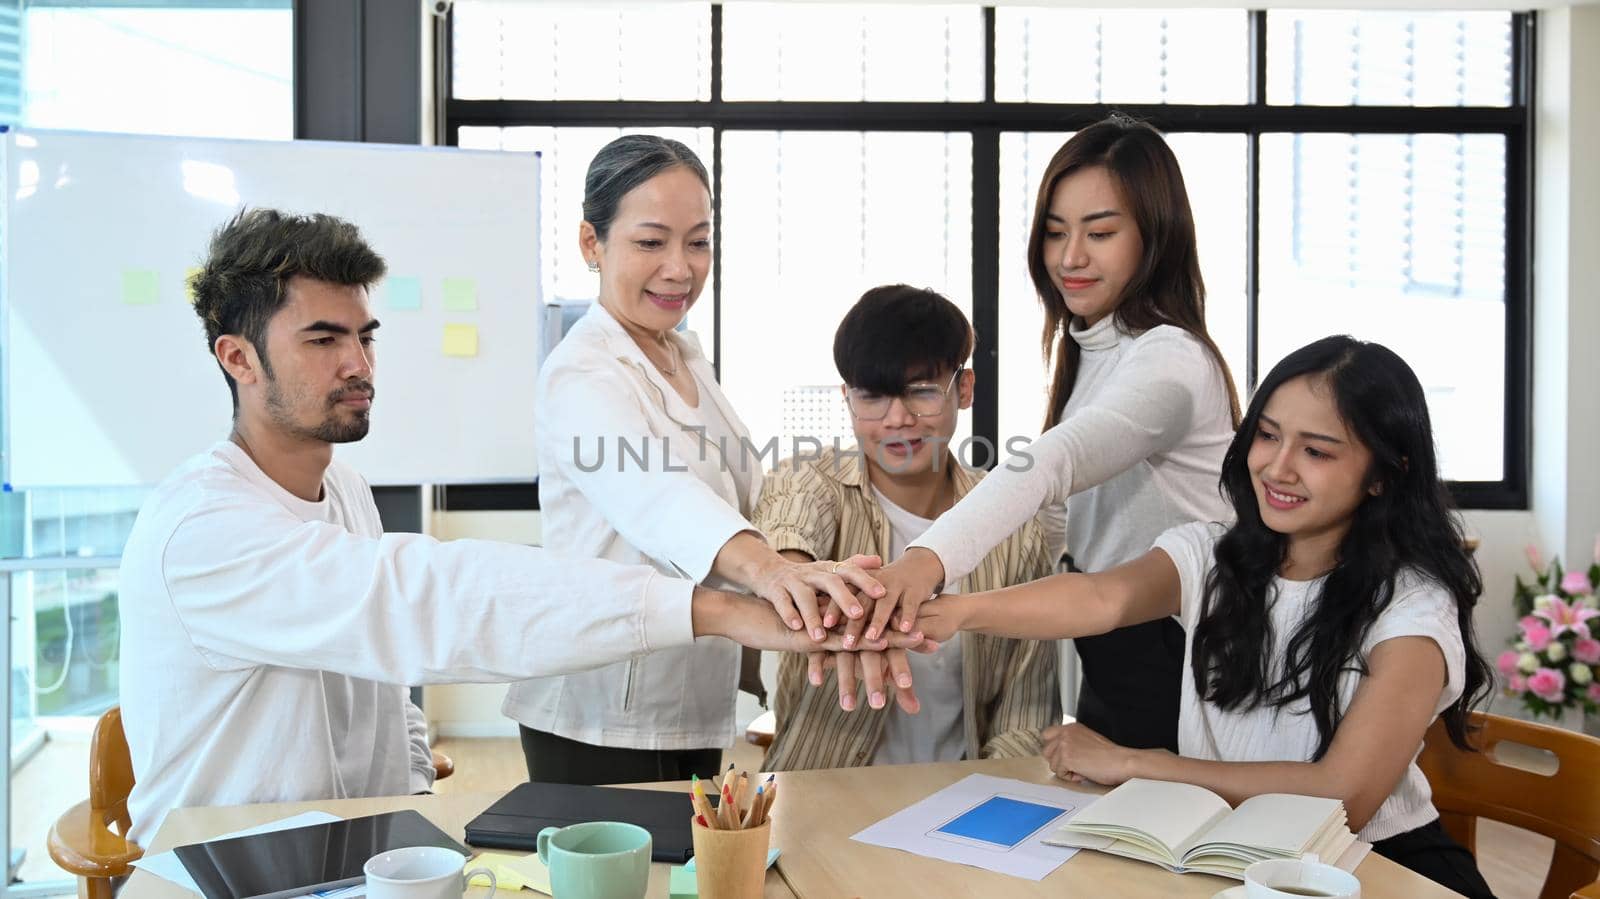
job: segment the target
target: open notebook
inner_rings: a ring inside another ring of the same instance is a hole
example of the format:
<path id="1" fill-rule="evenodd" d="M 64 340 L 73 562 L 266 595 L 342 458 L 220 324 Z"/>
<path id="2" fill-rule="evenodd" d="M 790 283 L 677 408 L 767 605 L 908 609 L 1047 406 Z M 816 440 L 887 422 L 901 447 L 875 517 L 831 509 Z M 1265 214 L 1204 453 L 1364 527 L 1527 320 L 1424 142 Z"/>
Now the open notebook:
<path id="1" fill-rule="evenodd" d="M 1178 873 L 1202 872 L 1243 880 L 1243 870 L 1255 861 L 1299 857 L 1312 852 L 1322 861 L 1352 870 L 1365 855 L 1366 844 L 1359 844 L 1346 825 L 1346 814 L 1340 800 L 1288 794 L 1263 794 L 1245 800 L 1235 810 L 1213 792 L 1190 784 L 1132 779 L 1101 796 L 1043 841 L 1054 845 L 1092 849 L 1158 864 Z"/>

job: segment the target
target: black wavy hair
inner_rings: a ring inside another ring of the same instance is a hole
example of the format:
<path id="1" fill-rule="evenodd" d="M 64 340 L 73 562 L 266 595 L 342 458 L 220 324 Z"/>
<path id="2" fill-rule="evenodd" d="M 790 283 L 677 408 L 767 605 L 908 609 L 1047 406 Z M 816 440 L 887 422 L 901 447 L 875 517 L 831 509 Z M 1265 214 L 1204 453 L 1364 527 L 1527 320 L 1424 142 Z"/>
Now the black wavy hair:
<path id="1" fill-rule="evenodd" d="M 1442 714 L 1452 742 L 1467 749 L 1467 713 L 1488 693 L 1492 671 L 1475 643 L 1472 613 L 1482 589 L 1480 574 L 1464 543 L 1448 492 L 1440 479 L 1426 399 L 1418 379 L 1407 364 L 1385 346 L 1332 335 L 1293 352 L 1274 367 L 1257 390 L 1223 461 L 1221 488 L 1234 506 L 1237 521 L 1218 542 L 1193 640 L 1192 671 L 1200 697 L 1225 709 L 1288 705 L 1306 698 L 1320 737 L 1314 759 L 1326 754 L 1341 718 L 1337 681 L 1350 667 L 1366 673 L 1366 660 L 1357 656 L 1361 642 L 1393 598 L 1397 576 L 1408 569 L 1435 582 L 1453 597 L 1466 658 L 1463 694 Z M 1264 405 L 1280 385 L 1308 375 L 1331 393 L 1344 424 L 1373 454 L 1367 485 L 1381 488 L 1363 499 L 1306 619 L 1286 641 L 1284 676 L 1269 683 L 1269 660 L 1276 653 L 1267 605 L 1272 582 L 1286 558 L 1288 538 L 1264 525 L 1246 461 Z"/>

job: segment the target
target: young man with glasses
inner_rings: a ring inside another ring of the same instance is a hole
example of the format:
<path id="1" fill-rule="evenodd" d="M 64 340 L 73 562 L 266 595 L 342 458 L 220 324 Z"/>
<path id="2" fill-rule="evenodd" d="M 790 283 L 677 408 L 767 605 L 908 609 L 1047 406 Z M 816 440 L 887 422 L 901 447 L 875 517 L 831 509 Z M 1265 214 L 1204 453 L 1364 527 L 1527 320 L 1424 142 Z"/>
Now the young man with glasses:
<path id="1" fill-rule="evenodd" d="M 766 481 L 752 518 L 774 548 L 797 561 L 877 554 L 887 564 L 978 482 L 983 472 L 962 467 L 950 445 L 962 410 L 971 406 L 974 375 L 965 365 L 975 345 L 972 328 L 957 306 L 933 291 L 895 285 L 870 289 L 846 315 L 836 333 L 833 352 L 857 445 L 783 460 Z M 884 659 L 868 653 L 824 674 L 821 659 L 790 652 L 782 655 L 775 699 L 776 733 L 763 767 L 771 771 L 1037 755 L 1041 729 L 1060 722 L 1056 651 L 1050 644 L 964 633 L 932 654 L 909 658 L 898 650 Z M 1052 570 L 1041 528 L 1032 521 L 995 548 L 968 577 L 945 588 L 946 592 L 991 590 L 1044 577 Z M 917 692 L 901 689 L 888 693 L 909 672 Z M 857 671 L 866 688 L 864 702 L 857 695 Z"/>

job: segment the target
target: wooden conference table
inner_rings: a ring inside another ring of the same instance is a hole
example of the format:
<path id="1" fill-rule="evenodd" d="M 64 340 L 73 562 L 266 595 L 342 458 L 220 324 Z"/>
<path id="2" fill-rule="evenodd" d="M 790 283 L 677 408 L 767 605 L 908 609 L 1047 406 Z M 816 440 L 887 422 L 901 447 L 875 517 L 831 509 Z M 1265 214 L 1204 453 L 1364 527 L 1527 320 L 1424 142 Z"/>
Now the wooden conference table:
<path id="1" fill-rule="evenodd" d="M 1059 786 L 1040 758 L 797 772 L 777 775 L 780 791 L 774 817 L 773 841 L 783 852 L 767 880 L 765 894 L 770 899 L 797 897 L 1033 897 L 1092 896 L 1113 899 L 1144 897 L 1211 897 L 1236 882 L 1205 875 L 1174 875 L 1155 866 L 1093 852 L 1081 852 L 1042 881 L 1034 882 L 852 841 L 851 835 L 973 772 Z M 171 813 L 148 848 L 153 853 L 317 808 L 346 818 L 413 807 L 458 840 L 467 822 L 499 798 L 499 792 L 182 809 Z M 1431 899 L 1458 895 L 1373 853 L 1357 869 L 1365 899 Z M 138 870 L 120 893 L 121 899 L 185 899 L 194 895 L 153 875 Z M 649 897 L 667 897 L 668 864 L 652 865 Z M 648 788 L 687 792 L 686 784 L 651 784 Z M 477 899 L 488 891 L 475 887 L 468 895 Z"/>

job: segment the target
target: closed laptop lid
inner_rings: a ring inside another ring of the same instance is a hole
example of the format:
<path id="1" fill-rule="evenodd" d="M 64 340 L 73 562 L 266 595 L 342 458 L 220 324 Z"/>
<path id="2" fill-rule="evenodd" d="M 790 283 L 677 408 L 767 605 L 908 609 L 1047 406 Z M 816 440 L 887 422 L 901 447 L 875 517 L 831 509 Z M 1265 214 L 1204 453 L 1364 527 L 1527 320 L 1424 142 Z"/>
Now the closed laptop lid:
<path id="1" fill-rule="evenodd" d="M 590 821 L 617 821 L 636 824 L 652 834 L 652 860 L 683 865 L 692 855 L 692 834 L 688 823 L 693 812 L 687 791 L 661 791 L 551 783 L 522 783 L 466 825 L 466 842 L 477 847 L 535 850 L 538 831 L 549 826 L 559 827 Z"/>

